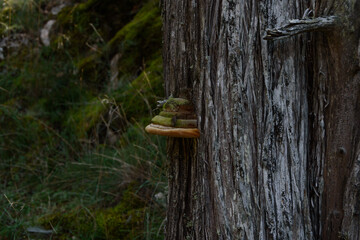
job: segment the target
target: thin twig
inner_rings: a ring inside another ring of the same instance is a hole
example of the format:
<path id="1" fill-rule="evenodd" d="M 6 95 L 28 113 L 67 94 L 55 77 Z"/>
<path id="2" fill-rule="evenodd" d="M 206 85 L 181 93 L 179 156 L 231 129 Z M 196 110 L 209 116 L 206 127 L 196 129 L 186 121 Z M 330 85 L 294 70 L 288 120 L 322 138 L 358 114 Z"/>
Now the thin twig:
<path id="1" fill-rule="evenodd" d="M 98 36 L 101 41 L 101 42 L 105 43 L 104 39 L 102 37 L 95 27 L 92 23 L 88 24 L 90 25 Z"/>
<path id="2" fill-rule="evenodd" d="M 10 92 L 4 88 L 0 87 L 0 91 L 1 90 L 8 93 Z"/>
<path id="3" fill-rule="evenodd" d="M 268 29 L 266 31 L 266 36 L 263 38 L 266 40 L 276 40 L 285 38 L 306 32 L 322 31 L 326 31 L 331 29 L 335 27 L 338 23 L 338 18 L 335 16 L 331 16 L 327 17 L 319 17 L 311 19 L 295 19 L 291 20 L 284 26 L 278 28 Z"/>

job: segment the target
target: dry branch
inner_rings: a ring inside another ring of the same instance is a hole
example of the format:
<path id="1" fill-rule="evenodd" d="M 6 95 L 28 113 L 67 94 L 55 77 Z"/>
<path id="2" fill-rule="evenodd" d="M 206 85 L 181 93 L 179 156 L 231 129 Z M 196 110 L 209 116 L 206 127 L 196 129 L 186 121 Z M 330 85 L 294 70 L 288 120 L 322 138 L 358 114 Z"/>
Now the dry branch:
<path id="1" fill-rule="evenodd" d="M 263 38 L 266 40 L 276 40 L 296 35 L 302 33 L 307 32 L 322 31 L 326 31 L 331 29 L 336 26 L 338 22 L 338 18 L 335 16 L 330 16 L 326 17 L 320 17 L 309 19 L 296 19 L 290 20 L 288 24 L 284 26 L 278 28 L 268 29 L 266 31 L 266 36 Z"/>

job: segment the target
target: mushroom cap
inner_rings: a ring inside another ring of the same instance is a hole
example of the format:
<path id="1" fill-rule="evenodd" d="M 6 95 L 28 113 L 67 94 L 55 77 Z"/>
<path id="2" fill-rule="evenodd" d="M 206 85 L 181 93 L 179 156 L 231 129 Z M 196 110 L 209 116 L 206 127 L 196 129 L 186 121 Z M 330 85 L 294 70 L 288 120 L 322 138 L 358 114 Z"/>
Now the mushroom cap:
<path id="1" fill-rule="evenodd" d="M 164 103 L 163 107 L 163 110 L 170 112 L 187 111 L 193 111 L 193 108 L 190 101 L 186 99 L 180 98 L 170 98 Z"/>
<path id="2" fill-rule="evenodd" d="M 199 138 L 200 134 L 199 130 L 196 128 L 180 128 L 164 126 L 156 124 L 150 123 L 145 129 L 146 132 L 157 135 L 173 137 L 184 138 Z"/>
<path id="3" fill-rule="evenodd" d="M 195 119 L 179 119 L 172 117 L 174 118 L 159 116 L 161 115 L 157 115 L 150 121 L 154 124 L 156 124 L 164 126 L 179 128 L 196 128 L 197 126 L 197 120 Z"/>
<path id="4" fill-rule="evenodd" d="M 183 111 L 175 112 L 161 111 L 159 114 L 160 116 L 165 117 L 171 118 L 175 116 L 178 119 L 196 119 L 196 116 L 194 112 L 192 111 Z"/>

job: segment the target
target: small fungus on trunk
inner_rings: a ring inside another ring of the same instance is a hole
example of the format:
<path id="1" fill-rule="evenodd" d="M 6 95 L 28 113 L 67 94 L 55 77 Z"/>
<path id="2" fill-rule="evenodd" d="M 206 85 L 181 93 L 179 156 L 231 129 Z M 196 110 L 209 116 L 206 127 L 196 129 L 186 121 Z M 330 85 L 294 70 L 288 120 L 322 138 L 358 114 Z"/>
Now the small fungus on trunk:
<path id="1" fill-rule="evenodd" d="M 151 120 L 152 123 L 148 125 L 145 129 L 147 133 L 153 134 L 172 137 L 185 138 L 199 138 L 200 134 L 199 130 L 197 128 L 197 122 L 195 113 L 190 101 L 182 98 L 170 98 L 163 104 L 163 110 Z"/>

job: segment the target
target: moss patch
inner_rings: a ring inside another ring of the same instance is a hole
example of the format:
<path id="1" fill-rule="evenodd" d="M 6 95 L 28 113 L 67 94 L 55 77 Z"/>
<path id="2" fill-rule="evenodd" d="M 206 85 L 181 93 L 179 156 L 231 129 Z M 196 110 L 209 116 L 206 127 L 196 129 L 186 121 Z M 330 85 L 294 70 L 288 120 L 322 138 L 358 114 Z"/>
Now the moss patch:
<path id="1" fill-rule="evenodd" d="M 113 53 L 119 52 L 123 55 L 119 62 L 119 68 L 121 73 L 136 72 L 142 65 L 155 57 L 160 55 L 161 43 L 161 30 L 162 24 L 160 15 L 159 2 L 158 0 L 150 0 L 138 13 L 133 20 L 126 25 L 120 30 L 116 34 L 107 44 L 107 48 Z"/>
<path id="2" fill-rule="evenodd" d="M 136 195 L 136 190 L 139 184 L 133 183 L 123 192 L 123 196 L 120 202 L 115 207 L 101 209 L 81 207 L 74 209 L 69 212 L 56 212 L 41 218 L 38 222 L 47 228 L 55 227 L 57 232 L 56 236 L 61 239 L 66 239 L 66 236 L 70 233 L 83 239 L 87 237 L 101 239 L 134 239 L 141 236 L 141 230 L 144 226 L 146 207 L 145 202 L 141 201 Z"/>
<path id="3" fill-rule="evenodd" d="M 124 89 L 121 89 L 115 93 L 114 97 L 115 97 L 126 113 L 128 119 L 136 119 L 145 114 L 151 115 L 151 113 L 159 97 L 163 96 L 162 64 L 162 58 L 159 56 L 153 60 L 149 62 L 149 66 L 133 81 L 128 84 Z"/>
<path id="4" fill-rule="evenodd" d="M 151 119 L 152 123 L 161 125 L 165 126 L 181 128 L 196 128 L 197 121 L 194 119 L 195 120 L 189 119 L 179 119 L 167 117 L 162 117 L 164 116 L 157 115 L 152 120 Z"/>

